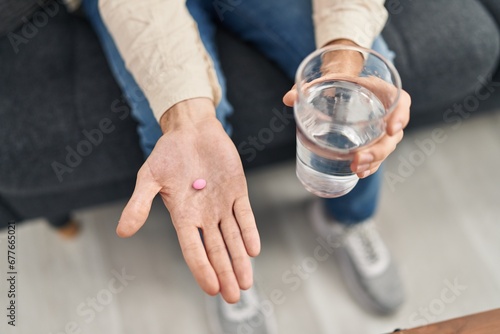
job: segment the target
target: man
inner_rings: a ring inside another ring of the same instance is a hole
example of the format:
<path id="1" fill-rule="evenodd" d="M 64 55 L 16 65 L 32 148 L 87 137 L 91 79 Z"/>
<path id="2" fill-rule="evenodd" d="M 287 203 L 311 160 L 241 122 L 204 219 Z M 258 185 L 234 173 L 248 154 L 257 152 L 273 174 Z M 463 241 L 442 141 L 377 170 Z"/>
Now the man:
<path id="1" fill-rule="evenodd" d="M 116 232 L 122 237 L 129 237 L 139 230 L 146 220 L 154 197 L 159 193 L 170 213 L 186 261 L 200 287 L 210 295 L 220 294 L 227 303 L 237 303 L 240 299 L 240 290 L 247 290 L 235 308 L 220 299 L 216 309 L 220 331 L 235 333 L 241 324 L 256 316 L 255 295 L 250 257 L 259 255 L 260 241 L 248 196 L 246 182 L 239 155 L 228 134 L 232 129 L 225 119 L 233 110 L 225 95 L 225 80 L 219 63 L 214 38 L 216 21 L 237 35 L 252 44 L 276 63 L 292 78 L 301 60 L 316 48 L 332 44 L 348 44 L 374 48 L 389 58 L 393 56 L 379 35 L 388 17 L 381 0 L 278 0 L 273 1 L 251 0 L 101 0 L 98 9 L 97 0 L 84 0 L 84 7 L 100 39 L 113 71 L 126 96 L 139 125 L 140 142 L 148 159 L 139 171 L 135 190 L 120 219 Z M 379 183 L 378 169 L 381 163 L 395 148 L 409 119 L 410 97 L 405 93 L 388 122 L 387 133 L 377 144 L 357 154 L 350 168 L 362 178 L 354 190 L 344 197 L 319 202 L 313 211 L 313 223 L 323 235 L 333 234 L 345 240 L 337 250 L 343 259 L 341 269 L 352 277 L 357 295 L 361 295 L 365 305 L 380 313 L 392 313 L 403 301 L 401 284 L 387 249 L 374 229 L 371 219 L 376 206 Z M 207 181 L 206 188 L 198 192 L 190 186 L 199 177 Z M 265 323 L 253 329 L 255 333 L 269 333 L 269 324 Z M 291 92 L 284 97 L 285 104 L 292 105 L 295 93 Z M 358 59 L 344 59 L 347 68 Z"/>

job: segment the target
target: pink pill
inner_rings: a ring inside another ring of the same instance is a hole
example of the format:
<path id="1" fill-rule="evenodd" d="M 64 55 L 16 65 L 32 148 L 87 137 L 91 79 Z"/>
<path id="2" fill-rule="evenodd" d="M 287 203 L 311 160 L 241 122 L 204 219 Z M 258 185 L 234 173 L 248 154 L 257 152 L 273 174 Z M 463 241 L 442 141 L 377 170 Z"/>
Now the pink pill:
<path id="1" fill-rule="evenodd" d="M 201 190 L 201 189 L 205 188 L 206 184 L 207 183 L 205 179 L 198 179 L 193 182 L 192 187 L 197 190 Z"/>

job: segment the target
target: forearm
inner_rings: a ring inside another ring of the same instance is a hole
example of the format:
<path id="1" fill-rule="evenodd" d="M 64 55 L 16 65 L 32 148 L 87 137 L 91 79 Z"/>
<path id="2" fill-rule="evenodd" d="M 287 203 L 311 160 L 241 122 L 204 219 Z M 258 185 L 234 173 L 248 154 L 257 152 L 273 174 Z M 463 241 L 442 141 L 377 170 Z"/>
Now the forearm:
<path id="1" fill-rule="evenodd" d="M 100 0 L 100 10 L 102 17 L 118 48 L 125 62 L 126 67 L 132 74 L 147 98 L 155 116 L 159 121 L 165 111 L 182 101 L 194 98 L 206 98 L 213 101 L 212 105 L 218 103 L 220 96 L 220 89 L 211 60 L 200 39 L 196 24 L 188 12 L 184 0 Z"/>
<path id="2" fill-rule="evenodd" d="M 333 41 L 342 39 L 349 40 L 363 47 L 370 48 L 374 40 L 381 32 L 387 20 L 388 14 L 384 7 L 384 0 L 313 0 L 313 14 L 317 47 L 321 47 Z"/>
<path id="3" fill-rule="evenodd" d="M 354 51 L 347 50 L 345 51 L 337 51 L 328 53 L 324 55 L 325 59 L 325 64 L 327 64 L 328 69 L 325 69 L 326 72 L 343 73 L 349 75 L 357 76 L 361 70 L 363 66 L 364 62 L 364 58 L 362 54 L 358 52 Z M 354 41 L 346 39 L 338 39 L 330 42 L 325 45 L 339 45 L 358 46 Z"/>

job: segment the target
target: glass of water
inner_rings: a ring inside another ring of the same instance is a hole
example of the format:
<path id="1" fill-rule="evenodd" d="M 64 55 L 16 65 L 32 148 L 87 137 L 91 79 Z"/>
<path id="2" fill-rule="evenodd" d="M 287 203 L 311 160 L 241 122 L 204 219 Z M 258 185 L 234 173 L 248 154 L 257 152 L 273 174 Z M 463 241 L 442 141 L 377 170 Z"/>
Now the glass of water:
<path id="1" fill-rule="evenodd" d="M 395 67 L 377 52 L 359 47 L 343 45 L 336 45 L 320 49 L 308 56 L 299 66 L 296 76 L 297 99 L 294 106 L 294 111 L 297 127 L 297 164 L 296 169 L 297 177 L 308 191 L 320 197 L 332 198 L 344 195 L 353 189 L 359 179 L 350 167 L 356 152 L 374 143 L 384 135 L 388 116 L 397 105 L 401 92 L 401 80 Z"/>

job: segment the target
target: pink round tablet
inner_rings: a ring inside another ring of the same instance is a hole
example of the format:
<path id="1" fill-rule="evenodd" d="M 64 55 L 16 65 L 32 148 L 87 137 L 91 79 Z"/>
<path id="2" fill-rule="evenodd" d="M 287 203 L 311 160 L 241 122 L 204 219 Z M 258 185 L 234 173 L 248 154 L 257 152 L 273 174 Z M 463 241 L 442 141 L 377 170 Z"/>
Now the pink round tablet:
<path id="1" fill-rule="evenodd" d="M 205 179 L 198 179 L 193 182 L 192 187 L 197 190 L 201 190 L 201 189 L 205 188 L 206 184 L 207 183 Z"/>

